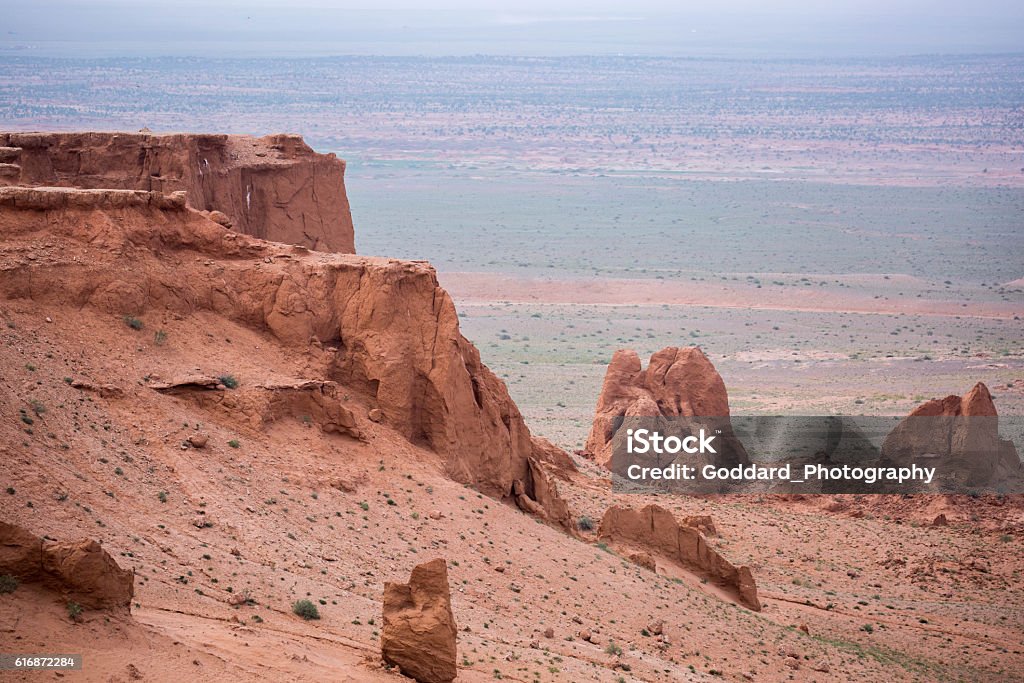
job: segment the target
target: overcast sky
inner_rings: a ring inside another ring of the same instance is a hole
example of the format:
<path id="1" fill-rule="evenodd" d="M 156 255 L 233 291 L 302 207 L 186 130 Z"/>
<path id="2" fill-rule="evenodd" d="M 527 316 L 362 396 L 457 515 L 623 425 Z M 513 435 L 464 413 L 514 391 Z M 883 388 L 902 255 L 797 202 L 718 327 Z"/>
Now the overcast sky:
<path id="1" fill-rule="evenodd" d="M 196 54 L 210 56 L 294 54 L 641 54 L 755 56 L 885 56 L 926 53 L 956 54 L 1024 51 L 1024 1 L 998 0 L 953 1 L 947 0 L 781 0 L 769 3 L 744 0 L 685 2 L 662 0 L 475 0 L 434 0 L 429 3 L 399 0 L 174 0 L 154 3 L 135 0 L 0 0 L 0 54 Z"/>

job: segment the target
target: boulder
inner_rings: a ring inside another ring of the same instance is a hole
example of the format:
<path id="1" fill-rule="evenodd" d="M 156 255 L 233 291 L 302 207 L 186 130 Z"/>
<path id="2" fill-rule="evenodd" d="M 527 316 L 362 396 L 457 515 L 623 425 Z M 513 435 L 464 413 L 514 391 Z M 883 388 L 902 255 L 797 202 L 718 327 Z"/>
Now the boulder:
<path id="1" fill-rule="evenodd" d="M 422 683 L 446 683 L 455 679 L 457 674 L 456 655 L 456 643 L 457 629 L 451 607 L 450 594 L 445 560 L 439 558 L 413 568 L 408 584 L 387 582 L 384 589 L 383 604 L 383 625 L 381 638 L 382 654 L 384 661 L 399 668 L 403 674 Z"/>
<path id="2" fill-rule="evenodd" d="M 657 571 L 656 559 L 649 552 L 635 552 L 637 553 L 632 553 L 628 556 L 630 561 L 639 566 L 653 572 Z"/>
<path id="3" fill-rule="evenodd" d="M 66 542 L 45 541 L 19 526 L 0 521 L 0 573 L 13 575 L 27 582 L 38 582 L 87 608 L 119 610 L 127 612 L 134 593 L 134 571 L 122 569 L 116 562 L 96 541 L 89 539 Z"/>
<path id="4" fill-rule="evenodd" d="M 64 593 L 85 607 L 96 608 L 116 608 L 128 610 L 134 593 L 134 570 L 123 570 L 114 560 L 95 540 L 86 539 L 72 542 L 50 542 L 43 545 L 43 570 L 58 580 Z"/>

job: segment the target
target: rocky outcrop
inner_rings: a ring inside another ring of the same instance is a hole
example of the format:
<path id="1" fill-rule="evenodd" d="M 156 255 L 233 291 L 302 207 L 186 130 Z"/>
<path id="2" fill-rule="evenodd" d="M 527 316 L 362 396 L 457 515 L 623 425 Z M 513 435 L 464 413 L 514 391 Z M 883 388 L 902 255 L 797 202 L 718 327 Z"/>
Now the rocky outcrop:
<path id="1" fill-rule="evenodd" d="M 568 505 L 561 495 L 556 482 L 558 478 L 565 479 L 570 471 L 562 468 L 563 463 L 554 464 L 545 458 L 554 456 L 550 451 L 546 457 L 537 455 L 537 449 L 548 452 L 549 448 L 558 449 L 545 440 L 534 437 L 533 441 L 535 449 L 528 461 L 528 469 L 526 479 L 514 479 L 512 491 L 514 499 L 519 508 L 559 527 L 573 534 L 575 528 Z M 577 471 L 570 461 L 572 472 Z"/>
<path id="2" fill-rule="evenodd" d="M 121 569 L 114 560 L 96 541 L 89 539 L 70 542 L 56 542 L 46 541 L 15 525 L 0 521 L 0 573 L 13 575 L 26 582 L 38 582 L 60 593 L 65 599 L 72 600 L 87 608 L 117 610 L 127 612 L 134 593 L 134 571 Z"/>
<path id="3" fill-rule="evenodd" d="M 246 419 L 254 429 L 260 429 L 285 418 L 299 420 L 310 426 L 316 425 L 325 433 L 341 434 L 362 440 L 365 436 L 358 426 L 354 412 L 345 403 L 342 392 L 336 382 L 325 380 L 299 380 L 241 387 L 230 391 L 218 377 L 190 374 L 166 380 L 150 378 L 149 387 L 155 391 L 189 400 L 208 410 L 218 410 L 233 417 Z"/>
<path id="4" fill-rule="evenodd" d="M 422 683 L 446 683 L 455 679 L 457 674 L 456 653 L 457 628 L 451 607 L 450 593 L 445 560 L 440 558 L 414 567 L 408 584 L 385 582 L 383 601 L 383 626 L 381 636 L 381 648 L 384 661 L 399 668 L 402 673 Z"/>
<path id="5" fill-rule="evenodd" d="M 939 467 L 935 475 L 951 483 L 970 487 L 987 486 L 995 488 L 1022 475 L 1021 462 L 1013 441 L 1000 439 L 997 411 L 986 384 L 978 383 L 962 397 L 954 395 L 928 401 L 915 409 L 888 434 L 881 448 L 883 465 L 906 466 L 915 463 Z"/>
<path id="6" fill-rule="evenodd" d="M 182 191 L 190 207 L 211 212 L 222 223 L 249 235 L 324 251 L 354 253 L 354 237 L 350 209 L 344 186 L 345 163 L 332 154 L 317 154 L 296 135 L 273 135 L 260 138 L 212 134 L 86 133 L 0 133 L 0 185 L 45 186 L 152 191 L 162 195 Z"/>
<path id="7" fill-rule="evenodd" d="M 698 529 L 679 523 L 672 513 L 656 505 L 649 505 L 639 510 L 614 505 L 606 511 L 599 526 L 599 537 L 620 546 L 643 560 L 640 566 L 649 566 L 650 562 L 645 556 L 659 556 L 679 565 L 716 584 L 734 596 L 737 601 L 755 611 L 761 610 L 755 581 L 748 567 L 734 565 L 709 546 L 705 537 Z"/>
<path id="8" fill-rule="evenodd" d="M 86 307 L 115 316 L 144 316 L 151 311 L 187 316 L 206 311 L 270 335 L 297 352 L 309 354 L 317 373 L 302 379 L 336 383 L 386 425 L 412 441 L 440 454 L 451 477 L 495 497 L 510 497 L 514 480 L 528 482 L 533 446 L 531 435 L 504 384 L 481 362 L 477 349 L 461 335 L 456 309 L 428 263 L 324 253 L 264 241 L 234 232 L 189 208 L 162 209 L 157 203 L 127 206 L 99 203 L 88 209 L 77 208 L 72 200 L 39 210 L 19 204 L 0 205 L 0 298 L 30 300 L 59 306 Z M 184 378 L 163 390 L 210 394 L 234 394 L 216 390 L 212 377 Z M 41 190 L 7 188 L 16 192 L 77 195 L 78 189 Z M 182 383 L 205 387 L 208 391 L 191 391 Z"/>
<path id="9" fill-rule="evenodd" d="M 732 435 L 729 419 L 728 395 L 724 382 L 710 361 L 698 347 L 668 347 L 653 354 L 646 369 L 642 368 L 639 356 L 632 350 L 615 351 L 607 370 L 597 404 L 593 424 L 586 443 L 586 451 L 600 463 L 616 471 L 613 461 L 615 438 L 626 421 L 646 422 L 651 417 L 668 430 L 693 428 L 704 426 L 711 432 L 721 430 L 715 463 L 725 466 L 748 462 L 747 454 L 741 443 Z M 709 418 L 705 420 L 675 420 L 671 418 Z"/>

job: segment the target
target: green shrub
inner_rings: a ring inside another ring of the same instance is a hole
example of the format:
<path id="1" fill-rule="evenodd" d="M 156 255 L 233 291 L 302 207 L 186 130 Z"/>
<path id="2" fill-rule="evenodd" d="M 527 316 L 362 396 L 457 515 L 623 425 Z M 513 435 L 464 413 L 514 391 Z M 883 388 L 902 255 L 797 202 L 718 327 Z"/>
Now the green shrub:
<path id="1" fill-rule="evenodd" d="M 0 575 L 0 594 L 6 594 L 13 593 L 18 587 L 19 583 L 16 577 L 8 574 Z"/>
<path id="2" fill-rule="evenodd" d="M 228 442 L 229 447 L 236 449 L 240 447 L 240 443 L 237 439 L 233 439 Z"/>
<path id="3" fill-rule="evenodd" d="M 83 609 L 81 605 L 73 601 L 67 602 L 67 612 L 69 617 L 73 621 L 78 621 L 83 613 Z"/>
<path id="4" fill-rule="evenodd" d="M 314 603 L 307 599 L 303 599 L 295 602 L 292 606 L 292 612 L 305 620 L 316 620 L 320 619 L 320 615 L 318 609 Z"/>
<path id="5" fill-rule="evenodd" d="M 137 331 L 143 329 L 144 325 L 142 321 L 137 318 L 132 316 L 126 315 L 124 318 L 124 323 L 132 329 Z"/>
<path id="6" fill-rule="evenodd" d="M 594 527 L 593 522 L 589 516 L 583 515 L 578 518 L 577 523 L 578 528 L 583 531 L 591 531 Z"/>
<path id="7" fill-rule="evenodd" d="M 219 382 L 229 389 L 234 389 L 239 386 L 239 382 L 234 376 L 230 374 L 226 374 L 221 376 L 218 378 Z"/>

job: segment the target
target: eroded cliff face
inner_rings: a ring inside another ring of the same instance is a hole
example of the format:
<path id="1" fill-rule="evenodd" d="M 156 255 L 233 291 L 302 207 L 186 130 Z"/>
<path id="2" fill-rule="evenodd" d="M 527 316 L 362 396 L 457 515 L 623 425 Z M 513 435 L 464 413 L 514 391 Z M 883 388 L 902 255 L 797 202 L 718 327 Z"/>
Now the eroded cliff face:
<path id="1" fill-rule="evenodd" d="M 288 396 L 264 396 L 276 388 L 252 387 L 250 394 L 231 393 L 229 410 L 253 410 L 253 421 L 283 408 L 278 404 L 306 396 L 295 388 L 313 387 L 328 398 L 339 395 L 338 385 L 378 421 L 442 456 L 449 476 L 498 498 L 510 496 L 514 481 L 531 482 L 532 437 L 504 384 L 481 362 L 478 351 L 461 335 L 455 307 L 428 263 L 313 252 L 303 248 L 263 241 L 230 230 L 185 205 L 182 197 L 147 191 L 7 187 L 0 190 L 0 299 L 23 299 L 76 308 L 89 307 L 118 317 L 139 315 L 154 309 L 185 316 L 209 312 L 268 334 L 292 352 L 308 355 L 310 375 L 288 389 Z M 332 418 L 342 432 L 359 435 L 359 428 L 344 416 Z M 303 413 L 320 414 L 306 406 Z"/>
<path id="2" fill-rule="evenodd" d="M 278 242 L 301 245 L 321 251 L 355 253 L 353 225 L 344 183 L 345 162 L 331 154 L 317 154 L 296 135 L 272 135 L 259 138 L 219 134 L 77 133 L 32 133 L 0 133 L 0 185 L 77 187 L 87 189 L 129 189 L 166 193 L 185 191 L 188 205 L 199 210 L 221 212 L 227 219 L 216 217 L 239 232 Z"/>

